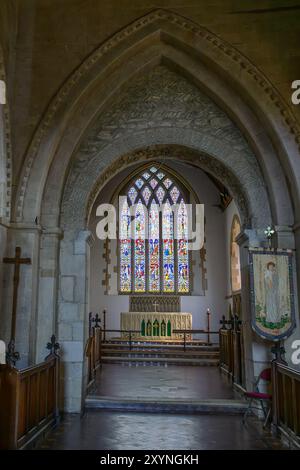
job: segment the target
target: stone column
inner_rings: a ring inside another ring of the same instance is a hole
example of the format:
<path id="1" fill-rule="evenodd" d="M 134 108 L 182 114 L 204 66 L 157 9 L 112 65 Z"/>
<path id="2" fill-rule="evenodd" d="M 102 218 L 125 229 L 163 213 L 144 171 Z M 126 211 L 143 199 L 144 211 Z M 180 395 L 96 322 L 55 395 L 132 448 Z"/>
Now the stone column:
<path id="1" fill-rule="evenodd" d="M 60 258 L 60 274 L 58 304 L 58 339 L 61 345 L 62 371 L 61 377 L 62 381 L 61 388 L 64 399 L 63 407 L 66 412 L 80 412 L 82 407 L 84 366 L 85 358 L 84 359 L 85 324 L 88 315 L 87 308 L 87 284 L 88 268 L 87 264 L 90 232 L 82 229 L 77 236 L 75 232 L 65 232 L 64 237 L 61 243 Z"/>
<path id="2" fill-rule="evenodd" d="M 46 354 L 46 345 L 52 334 L 57 334 L 56 314 L 57 314 L 58 271 L 59 244 L 63 233 L 60 228 L 50 228 L 43 231 L 41 238 L 40 251 L 39 289 L 38 290 L 38 307 L 36 327 L 37 333 L 36 356 L 36 362 L 43 361 Z"/>

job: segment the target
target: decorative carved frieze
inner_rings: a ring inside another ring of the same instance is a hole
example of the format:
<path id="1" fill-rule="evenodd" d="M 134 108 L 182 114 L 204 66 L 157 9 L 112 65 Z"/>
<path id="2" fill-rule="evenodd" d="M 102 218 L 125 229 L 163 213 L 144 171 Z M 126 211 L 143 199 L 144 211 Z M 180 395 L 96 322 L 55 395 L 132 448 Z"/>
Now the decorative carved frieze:
<path id="1" fill-rule="evenodd" d="M 130 312 L 153 312 L 155 309 L 155 304 L 157 312 L 180 312 L 181 308 L 180 303 L 180 296 L 164 295 L 157 295 L 153 296 L 149 295 L 144 295 L 140 296 L 136 295 L 132 295 L 130 298 Z"/>

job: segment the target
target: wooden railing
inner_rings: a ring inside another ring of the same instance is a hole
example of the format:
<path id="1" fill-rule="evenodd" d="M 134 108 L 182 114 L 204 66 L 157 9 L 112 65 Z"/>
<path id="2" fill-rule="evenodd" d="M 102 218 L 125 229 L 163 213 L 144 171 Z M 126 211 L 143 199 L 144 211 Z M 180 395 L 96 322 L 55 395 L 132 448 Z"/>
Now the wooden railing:
<path id="1" fill-rule="evenodd" d="M 281 363 L 273 361 L 272 366 L 273 408 L 273 425 L 279 430 L 284 432 L 300 445 L 300 372 L 293 369 Z"/>
<path id="2" fill-rule="evenodd" d="M 8 365 L 0 365 L 0 449 L 18 449 L 23 448 L 56 423 L 59 417 L 58 408 L 59 364 L 59 357 L 55 354 L 51 354 L 44 362 L 25 369 L 19 370 L 12 366 Z"/>
<path id="3" fill-rule="evenodd" d="M 101 353 L 102 345 L 103 337 L 102 339 L 103 331 L 101 327 L 92 327 L 90 333 L 90 335 L 87 342 L 85 352 L 88 361 L 87 382 L 87 390 L 93 385 L 95 378 L 97 369 L 101 366 Z"/>
<path id="4" fill-rule="evenodd" d="M 219 331 L 220 355 L 220 367 L 231 379 L 235 384 L 242 385 L 244 384 L 244 371 L 243 348 L 243 336 L 240 322 L 235 319 L 226 322 L 223 318 L 222 325 Z M 229 324 L 229 328 L 225 327 Z"/>

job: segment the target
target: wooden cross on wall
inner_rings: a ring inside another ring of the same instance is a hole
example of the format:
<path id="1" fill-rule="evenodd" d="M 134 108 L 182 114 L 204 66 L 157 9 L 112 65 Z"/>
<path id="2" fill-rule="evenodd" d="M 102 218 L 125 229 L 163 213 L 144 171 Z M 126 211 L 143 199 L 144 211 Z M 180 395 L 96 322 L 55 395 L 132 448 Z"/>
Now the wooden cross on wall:
<path id="1" fill-rule="evenodd" d="M 11 340 L 15 341 L 16 325 L 17 300 L 18 298 L 18 290 L 20 275 L 20 264 L 27 264 L 27 265 L 31 264 L 31 258 L 21 258 L 21 248 L 16 246 L 15 253 L 15 258 L 6 258 L 8 257 L 3 258 L 3 263 L 10 264 L 14 264 L 14 277 L 13 284 L 14 282 L 13 299 L 12 313 L 11 328 Z"/>

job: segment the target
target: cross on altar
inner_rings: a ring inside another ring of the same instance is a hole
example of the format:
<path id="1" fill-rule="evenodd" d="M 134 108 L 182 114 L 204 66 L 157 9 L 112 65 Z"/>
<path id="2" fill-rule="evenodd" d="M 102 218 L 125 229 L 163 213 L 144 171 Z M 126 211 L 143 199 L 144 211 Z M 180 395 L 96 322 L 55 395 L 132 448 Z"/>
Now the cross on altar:
<path id="1" fill-rule="evenodd" d="M 153 304 L 155 313 L 157 312 L 157 308 L 159 305 L 159 303 L 155 301 Z"/>
<path id="2" fill-rule="evenodd" d="M 11 331 L 11 340 L 15 340 L 16 324 L 17 301 L 18 295 L 18 290 L 20 275 L 20 264 L 31 264 L 31 258 L 21 258 L 21 248 L 16 246 L 15 253 L 15 258 L 6 258 L 8 257 L 3 258 L 3 263 L 10 264 L 14 264 L 14 278 L 13 283 L 14 281 L 13 300 L 12 312 Z"/>

